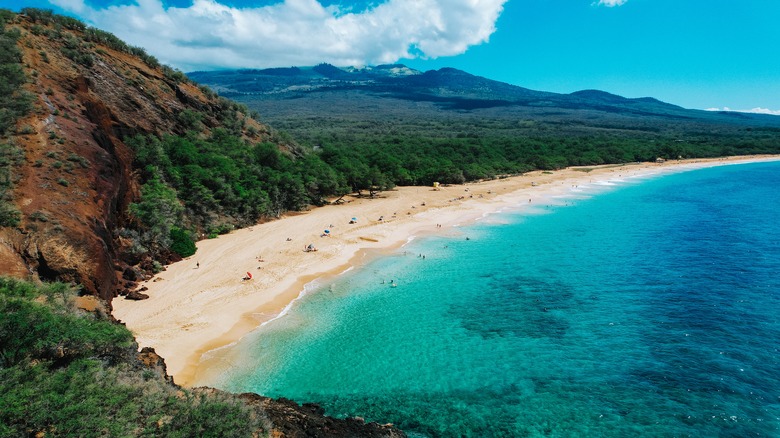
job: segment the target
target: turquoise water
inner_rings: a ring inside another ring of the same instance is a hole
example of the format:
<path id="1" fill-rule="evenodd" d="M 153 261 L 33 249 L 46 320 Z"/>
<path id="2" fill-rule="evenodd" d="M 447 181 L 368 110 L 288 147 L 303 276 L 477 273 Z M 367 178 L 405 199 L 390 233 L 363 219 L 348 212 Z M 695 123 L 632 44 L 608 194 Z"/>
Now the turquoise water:
<path id="1" fill-rule="evenodd" d="M 684 172 L 638 183 L 626 183 L 593 197 L 567 200 L 539 215 L 503 214 L 450 235 L 418 239 L 392 255 L 345 274 L 307 294 L 284 316 L 244 339 L 238 347 L 241 365 L 211 384 L 234 391 L 250 391 L 321 404 L 331 416 L 360 416 L 370 421 L 391 422 L 416 436 L 551 436 L 692 436 L 723 437 L 780 436 L 780 163 L 760 163 Z"/>

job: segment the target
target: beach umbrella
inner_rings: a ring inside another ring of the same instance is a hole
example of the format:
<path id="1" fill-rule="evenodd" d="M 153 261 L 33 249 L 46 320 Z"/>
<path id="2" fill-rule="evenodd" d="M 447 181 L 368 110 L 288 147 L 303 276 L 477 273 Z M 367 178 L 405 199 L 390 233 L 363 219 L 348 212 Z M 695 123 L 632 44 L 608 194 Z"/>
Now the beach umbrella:
<path id="1" fill-rule="evenodd" d="M 357 219 L 358 218 L 354 217 L 350 220 L 355 221 L 357 221 Z"/>
<path id="2" fill-rule="evenodd" d="M 325 234 L 330 234 L 330 230 L 326 229 L 324 231 Z"/>

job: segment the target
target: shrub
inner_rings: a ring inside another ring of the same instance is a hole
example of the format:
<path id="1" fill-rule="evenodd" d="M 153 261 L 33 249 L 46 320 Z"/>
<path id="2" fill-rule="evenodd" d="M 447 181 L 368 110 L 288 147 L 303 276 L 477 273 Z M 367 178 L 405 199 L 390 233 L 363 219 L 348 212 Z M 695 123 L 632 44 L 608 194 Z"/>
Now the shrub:
<path id="1" fill-rule="evenodd" d="M 27 135 L 35 133 L 35 130 L 31 125 L 27 124 L 23 126 L 17 131 L 18 134 L 23 135 Z"/>
<path id="2" fill-rule="evenodd" d="M 154 371 L 132 362 L 135 351 L 132 335 L 124 326 L 107 321 L 103 313 L 88 313 L 78 310 L 73 304 L 75 289 L 60 282 L 37 287 L 30 283 L 0 276 L 0 436 L 82 436 L 179 436 L 247 437 L 264 435 L 261 420 L 233 395 L 190 390 L 169 385 Z"/>
<path id="3" fill-rule="evenodd" d="M 49 219 L 47 214 L 41 211 L 36 211 L 29 214 L 29 219 L 42 222 L 48 222 Z"/>
<path id="4" fill-rule="evenodd" d="M 189 233 L 185 230 L 175 227 L 170 230 L 171 245 L 170 249 L 184 258 L 194 255 L 197 249 L 195 244 Z"/>
<path id="5" fill-rule="evenodd" d="M 142 240 L 145 246 L 159 250 L 169 248 L 171 243 L 171 231 L 181 219 L 184 210 L 177 197 L 176 191 L 159 179 L 155 177 L 142 186 L 141 202 L 130 204 L 129 209 L 134 217 L 140 221 L 143 226 L 144 231 Z"/>
<path id="6" fill-rule="evenodd" d="M 17 119 L 26 114 L 32 109 L 32 95 L 22 90 L 22 85 L 27 81 L 21 66 L 22 55 L 16 44 L 19 37 L 19 31 L 5 29 L 4 21 L 0 21 L 0 135 L 5 134 L 15 123 Z"/>
<path id="7" fill-rule="evenodd" d="M 83 168 L 89 168 L 90 166 L 90 161 L 85 158 L 79 155 L 71 152 L 67 158 L 68 161 L 72 162 L 77 163 Z"/>
<path id="8" fill-rule="evenodd" d="M 186 109 L 177 114 L 177 118 L 180 123 L 184 126 L 186 130 L 192 130 L 201 131 L 203 127 L 202 121 L 204 116 L 202 113 L 188 109 Z"/>
<path id="9" fill-rule="evenodd" d="M 17 365 L 28 359 L 44 359 L 56 358 L 61 361 L 96 356 L 116 357 L 125 354 L 123 350 L 132 346 L 132 334 L 123 326 L 98 319 L 97 315 L 80 313 L 72 307 L 72 298 L 75 294 L 75 289 L 62 283 L 49 284 L 38 289 L 38 295 L 45 297 L 45 302 L 31 299 L 31 290 L 22 282 L 3 279 L 0 283 L 0 366 Z"/>
<path id="10" fill-rule="evenodd" d="M 0 200 L 0 227 L 13 227 L 18 226 L 21 218 L 21 213 L 14 205 L 3 200 Z"/>

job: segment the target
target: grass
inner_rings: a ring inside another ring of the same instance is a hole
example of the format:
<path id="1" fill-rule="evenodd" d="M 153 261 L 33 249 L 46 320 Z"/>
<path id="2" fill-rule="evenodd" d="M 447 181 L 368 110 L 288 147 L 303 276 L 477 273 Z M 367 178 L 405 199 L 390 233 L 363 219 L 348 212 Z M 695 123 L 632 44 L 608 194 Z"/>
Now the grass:
<path id="1" fill-rule="evenodd" d="M 249 437 L 262 435 L 268 421 L 262 414 L 250 409 L 233 395 L 209 390 L 188 390 L 169 384 L 157 368 L 144 368 L 135 358 L 136 346 L 131 334 L 124 326 L 112 323 L 104 312 L 85 312 L 74 306 L 76 289 L 62 282 L 39 285 L 0 276 L 0 437 L 25 436 L 68 436 L 91 437 L 116 436 L 217 437 Z"/>

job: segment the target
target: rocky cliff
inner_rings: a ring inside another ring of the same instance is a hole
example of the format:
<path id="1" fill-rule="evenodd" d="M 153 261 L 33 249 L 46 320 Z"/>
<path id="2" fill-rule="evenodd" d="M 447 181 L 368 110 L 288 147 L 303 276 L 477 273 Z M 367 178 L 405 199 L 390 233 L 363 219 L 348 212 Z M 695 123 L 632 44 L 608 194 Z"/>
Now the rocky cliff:
<path id="1" fill-rule="evenodd" d="M 14 168 L 11 201 L 21 213 L 18 226 L 0 229 L 0 273 L 51 280 L 63 280 L 83 285 L 85 291 L 109 301 L 137 279 L 139 271 L 128 266 L 140 262 L 123 257 L 123 246 L 130 244 L 116 233 L 128 223 L 127 206 L 139 198 L 139 184 L 132 166 L 133 152 L 123 140 L 135 134 L 181 134 L 193 127 L 185 115 L 197 113 L 205 116 L 197 123 L 204 135 L 214 128 L 223 126 L 225 113 L 240 121 L 242 136 L 251 141 L 268 140 L 268 129 L 247 116 L 240 107 L 191 82 L 181 73 L 160 65 L 140 49 L 127 47 L 107 34 L 87 28 L 81 23 L 20 14 L 6 25 L 7 29 L 18 30 L 23 69 L 28 79 L 25 89 L 34 96 L 33 112 L 17 122 L 11 142 L 23 155 L 22 163 Z"/>

